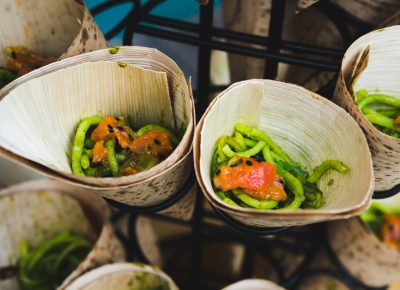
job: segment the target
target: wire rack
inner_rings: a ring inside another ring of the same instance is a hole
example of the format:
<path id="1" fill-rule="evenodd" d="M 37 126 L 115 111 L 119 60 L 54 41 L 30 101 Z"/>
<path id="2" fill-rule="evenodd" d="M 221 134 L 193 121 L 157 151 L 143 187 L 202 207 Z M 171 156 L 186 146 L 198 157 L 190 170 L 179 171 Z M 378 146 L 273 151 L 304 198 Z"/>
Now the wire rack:
<path id="1" fill-rule="evenodd" d="M 293 228 L 252 228 L 239 223 L 218 210 L 207 207 L 199 189 L 193 217 L 189 222 L 163 216 L 157 213 L 177 202 L 185 195 L 196 181 L 193 173 L 182 189 L 162 204 L 146 208 L 127 206 L 112 201 L 108 201 L 119 210 L 113 217 L 114 222 L 127 218 L 127 233 L 116 232 L 126 246 L 128 259 L 133 261 L 150 262 L 139 245 L 136 224 L 138 217 L 143 216 L 175 225 L 180 225 L 190 230 L 187 234 L 160 241 L 159 246 L 164 257 L 164 269 L 177 283 L 183 289 L 219 289 L 223 286 L 238 280 L 252 277 L 255 272 L 254 266 L 255 260 L 262 256 L 271 263 L 270 271 L 275 272 L 274 281 L 289 289 L 300 289 L 304 281 L 319 276 L 329 277 L 340 282 L 349 289 L 386 289 L 368 287 L 353 277 L 339 261 L 327 242 L 324 223 L 309 227 Z M 289 41 L 282 39 L 286 0 L 272 0 L 271 13 L 268 36 L 260 36 L 218 28 L 213 25 L 214 4 L 212 0 L 208 4 L 200 7 L 199 23 L 195 23 L 178 20 L 152 14 L 153 9 L 168 0 L 150 0 L 143 3 L 139 0 L 109 0 L 91 9 L 92 14 L 96 15 L 123 3 L 132 3 L 132 8 L 124 18 L 105 34 L 106 38 L 110 39 L 123 31 L 123 45 L 132 45 L 136 33 L 187 44 L 198 48 L 197 69 L 197 88 L 194 92 L 197 117 L 201 116 L 207 107 L 209 94 L 221 90 L 228 86 L 213 86 L 210 82 L 210 66 L 212 49 L 264 59 L 265 63 L 264 78 L 276 79 L 279 63 L 283 63 L 337 73 L 344 51 Z M 325 14 L 328 21 L 332 21 L 340 33 L 344 44 L 348 46 L 355 39 L 351 31 L 357 30 L 360 35 L 372 29 L 373 25 L 365 22 L 327 1 L 321 0 L 315 7 Z M 239 274 L 234 277 L 221 274 L 207 263 L 207 247 L 213 244 L 228 245 L 232 243 L 242 245 L 244 252 Z M 296 258 L 299 262 L 290 272 L 275 253 L 283 252 Z M 318 93 L 327 98 L 331 98 L 336 80 L 336 77 L 319 89 Z M 313 268 L 313 264 L 322 251 L 331 266 Z M 381 197 L 387 197 L 398 191 L 394 190 L 380 193 Z"/>

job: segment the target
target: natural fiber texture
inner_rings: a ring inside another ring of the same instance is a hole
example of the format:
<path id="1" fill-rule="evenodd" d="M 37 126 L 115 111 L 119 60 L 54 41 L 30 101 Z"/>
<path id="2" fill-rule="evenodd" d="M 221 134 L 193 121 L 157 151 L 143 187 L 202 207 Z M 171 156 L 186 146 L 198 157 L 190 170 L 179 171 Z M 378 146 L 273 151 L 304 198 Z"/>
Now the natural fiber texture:
<path id="1" fill-rule="evenodd" d="M 243 223 L 256 226 L 282 226 L 308 224 L 326 220 L 345 218 L 359 214 L 367 207 L 373 191 L 373 175 L 371 158 L 365 137 L 355 121 L 343 110 L 329 101 L 307 90 L 297 86 L 269 80 L 251 80 L 235 84 L 219 95 L 209 107 L 196 129 L 194 144 L 194 153 L 196 174 L 204 194 L 211 203 Z M 213 190 L 210 175 L 210 169 L 211 159 L 216 141 L 220 136 L 232 134 L 236 122 L 242 122 L 248 125 L 257 127 L 267 132 L 270 136 L 292 159 L 301 163 L 311 170 L 315 166 L 328 159 L 335 159 L 343 161 L 350 167 L 351 171 L 344 175 L 331 171 L 322 177 L 319 186 L 323 193 L 324 203 L 321 209 L 309 210 L 282 211 L 278 210 L 261 210 L 232 207 L 222 202 L 215 194 Z M 330 179 L 334 179 L 334 185 L 327 185 Z"/>
<path id="2" fill-rule="evenodd" d="M 170 128 L 174 124 L 166 77 L 165 73 L 150 71 L 128 65 L 123 68 L 114 62 L 98 61 L 100 62 L 86 63 L 48 74 L 23 84 L 14 90 L 1 101 L 0 108 L 2 125 L 0 129 L 0 144 L 4 144 L 14 152 L 26 158 L 59 171 L 70 173 L 70 155 L 73 139 L 77 125 L 82 118 L 99 114 L 103 116 L 130 116 L 138 127 L 151 123 L 159 124 Z M 20 124 L 17 128 L 12 123 Z M 155 102 L 160 106 L 154 106 Z"/>
<path id="3" fill-rule="evenodd" d="M 340 261 L 347 269 L 351 274 L 363 282 L 367 285 L 375 287 L 381 287 L 400 280 L 400 254 L 397 250 L 389 248 L 374 235 L 361 220 L 355 218 L 347 221 L 336 221 L 328 224 L 327 233 L 330 244 Z"/>
<path id="4" fill-rule="evenodd" d="M 287 22 L 285 39 L 320 46 L 339 49 L 343 49 L 349 45 L 348 39 L 344 39 L 337 27 L 334 23 L 327 18 L 326 14 L 319 10 L 312 7 L 305 11 L 294 16 Z M 384 27 L 381 23 L 385 21 L 400 9 L 400 2 L 396 0 L 382 0 L 378 1 L 372 0 L 327 0 L 366 23 L 369 23 L 373 27 Z M 311 90 L 316 91 L 335 78 L 335 72 L 319 71 L 319 70 L 289 66 L 289 70 L 286 73 L 283 79 L 300 84 Z M 349 32 L 350 38 L 354 38 L 360 33 L 349 24 Z M 332 64 L 337 60 L 332 59 Z M 308 56 L 312 58 L 316 58 L 312 55 Z M 320 59 L 326 61 L 326 57 Z"/>
<path id="5" fill-rule="evenodd" d="M 86 7 L 72 0 L 50 1 L 42 0 L 30 1 L 2 0 L 0 4 L 0 11 L 2 11 L 0 22 L 1 31 L 0 34 L 0 67 L 5 65 L 5 56 L 3 52 L 5 47 L 23 45 L 42 56 L 67 57 L 81 53 L 107 47 L 107 43 L 102 33 L 95 23 Z"/>
<path id="6" fill-rule="evenodd" d="M 79 32 L 68 49 L 60 58 L 61 59 L 77 55 L 84 53 L 106 48 L 108 47 L 107 41 L 100 29 L 97 25 L 90 12 L 86 7 L 84 13 L 83 21 L 80 21 L 81 27 Z"/>
<path id="7" fill-rule="evenodd" d="M 354 98 L 353 92 L 362 88 L 368 90 L 369 93 L 378 92 L 400 98 L 400 84 L 399 80 L 400 70 L 399 64 L 400 52 L 400 26 L 394 26 L 392 27 L 378 30 L 365 35 L 352 44 L 346 52 L 342 65 L 334 97 L 334 101 L 347 110 L 357 121 L 365 133 L 370 147 L 374 165 L 375 177 L 375 188 L 377 191 L 390 189 L 399 183 L 400 165 L 400 139 L 394 138 L 382 133 L 369 122 L 358 108 Z"/>
<path id="8" fill-rule="evenodd" d="M 191 150 L 184 157 L 162 172 L 146 180 L 129 185 L 119 186 L 109 188 L 105 187 L 97 187 L 80 184 L 78 185 L 93 190 L 105 197 L 128 205 L 145 206 L 149 206 L 158 204 L 174 195 L 185 183 L 191 174 L 192 168 L 192 154 Z M 169 213 L 176 212 L 176 214 L 186 216 L 186 212 L 190 214 L 193 210 L 194 203 L 189 205 L 184 204 L 180 205 L 176 205 L 176 210 L 170 209 Z M 70 182 L 69 180 L 63 179 L 61 180 L 65 182 Z"/>
<path id="9" fill-rule="evenodd" d="M 67 284 L 83 273 L 97 266 L 115 261 L 120 261 L 124 259 L 124 251 L 120 243 L 115 236 L 108 220 L 109 213 L 103 200 L 91 192 L 74 187 L 64 185 L 48 180 L 41 180 L 20 184 L 0 192 L 0 209 L 2 213 L 0 224 L 2 244 L 2 255 L 0 255 L 0 267 L 15 266 L 19 258 L 19 246 L 22 241 L 28 241 L 30 246 L 34 246 L 63 230 L 69 230 L 86 236 L 94 245 L 88 256 L 79 266 L 65 281 L 63 285 Z M 0 281 L 0 289 L 17 289 L 16 278 Z"/>
<path id="10" fill-rule="evenodd" d="M 194 206 L 196 202 L 197 189 L 197 185 L 198 184 L 194 183 L 192 188 L 189 191 L 180 201 L 176 203 L 172 206 L 160 212 L 160 214 L 172 217 L 183 220 L 188 221 L 192 218 L 194 210 Z M 189 160 L 192 161 L 192 159 Z M 192 168 L 189 169 L 192 170 Z"/>
<path id="11" fill-rule="evenodd" d="M 164 281 L 168 284 L 170 290 L 179 290 L 179 289 L 170 277 L 156 267 L 152 267 L 148 265 L 140 264 L 117 263 L 100 267 L 85 274 L 72 283 L 66 290 L 107 290 L 111 289 L 116 290 L 144 289 L 143 287 L 149 283 L 143 283 L 141 288 L 134 281 L 141 281 L 140 276 L 143 272 L 159 280 Z"/>
<path id="12" fill-rule="evenodd" d="M 87 8 L 81 3 L 72 0 L 48 1 L 43 0 L 29 1 L 3 0 L 0 4 L 0 10 L 2 13 L 0 19 L 0 66 L 5 66 L 6 60 L 4 49 L 9 46 L 17 46 L 22 45 L 42 56 L 53 56 L 61 59 L 73 56 L 82 53 L 104 48 L 108 46 L 107 42 L 101 31 L 98 27 Z M 0 185 L 9 185 L 44 176 L 32 173 L 32 172 L 12 163 L 4 158 L 0 158 L 0 169 L 3 173 L 0 177 Z M 16 85 L 12 83 L 1 89 L 0 93 L 7 91 Z M 11 166 L 14 169 L 12 173 L 8 170 Z M 18 79 L 16 83 L 22 83 Z"/>
<path id="13" fill-rule="evenodd" d="M 185 182 L 191 171 L 191 147 L 194 123 L 194 102 L 183 74 L 179 68 L 173 61 L 157 50 L 137 47 L 120 47 L 114 55 L 108 50 L 102 50 L 66 59 L 49 65 L 19 78 L 7 91 L 0 95 L 0 111 L 7 111 L 8 120 L 14 119 L 13 125 L 6 121 L 0 128 L 0 151 L 14 161 L 28 166 L 42 173 L 76 185 L 94 190 L 106 197 L 132 205 L 142 206 L 158 204 L 174 194 Z M 170 156 L 160 164 L 145 172 L 132 176 L 116 178 L 101 178 L 80 177 L 70 174 L 69 157 L 74 131 L 80 119 L 100 112 L 103 115 L 131 115 L 137 119 L 137 127 L 146 123 L 160 123 L 172 128 L 187 128 L 178 146 Z M 19 132 L 26 142 L 29 135 L 30 144 L 26 143 L 27 149 L 12 141 L 10 131 L 13 126 L 15 132 Z M 29 121 L 21 116 L 21 112 L 29 112 Z M 184 215 L 183 209 L 177 209 L 177 214 Z"/>
<path id="14" fill-rule="evenodd" d="M 247 279 L 232 284 L 225 287 L 221 290 L 285 290 L 285 289 L 281 287 L 270 281 L 258 279 Z"/>

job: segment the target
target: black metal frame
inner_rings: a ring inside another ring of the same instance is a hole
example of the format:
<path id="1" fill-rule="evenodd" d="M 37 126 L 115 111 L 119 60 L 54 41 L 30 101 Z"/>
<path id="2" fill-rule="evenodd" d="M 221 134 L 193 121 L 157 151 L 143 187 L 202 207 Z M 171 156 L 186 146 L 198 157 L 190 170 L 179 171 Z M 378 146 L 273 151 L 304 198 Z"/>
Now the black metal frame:
<path id="1" fill-rule="evenodd" d="M 248 56 L 266 59 L 264 77 L 274 79 L 277 75 L 277 63 L 284 63 L 338 73 L 340 61 L 345 51 L 283 40 L 282 33 L 286 0 L 272 0 L 269 36 L 259 36 L 213 27 L 213 0 L 204 6 L 200 6 L 200 23 L 193 23 L 150 14 L 152 9 L 167 0 L 150 0 L 143 4 L 138 0 L 108 0 L 90 11 L 95 15 L 122 3 L 133 3 L 132 8 L 124 19 L 104 35 L 109 40 L 123 30 L 123 45 L 132 45 L 134 32 L 191 45 L 198 47 L 197 73 L 197 87 L 195 91 L 196 111 L 198 118 L 203 114 L 208 104 L 208 94 L 225 88 L 228 86 L 211 86 L 209 77 L 211 50 L 215 49 Z M 143 214 L 152 218 L 186 226 L 191 229 L 190 239 L 192 256 L 188 275 L 190 283 L 184 285 L 183 289 L 207 289 L 202 283 L 204 278 L 202 264 L 202 254 L 204 244 L 210 241 L 210 232 L 214 240 L 238 241 L 244 244 L 247 252 L 241 278 L 248 278 L 251 273 L 246 268 L 254 259 L 256 243 L 268 243 L 258 236 L 271 235 L 277 242 L 268 245 L 280 246 L 279 236 L 287 235 L 302 238 L 295 228 L 283 228 L 269 229 L 249 227 L 239 223 L 218 209 L 214 209 L 214 213 L 204 209 L 202 195 L 198 191 L 193 219 L 185 221 L 156 214 L 179 200 L 193 186 L 194 179 L 193 175 L 173 197 L 161 204 L 145 208 L 128 206 L 110 201 L 110 204 L 122 210 L 113 217 L 117 219 L 129 212 L 128 236 L 117 233 L 128 249 L 128 259 L 149 262 L 137 242 L 135 222 L 138 215 Z M 350 275 L 333 253 L 326 239 L 324 224 L 312 227 L 311 246 L 306 251 L 303 244 L 300 250 L 304 255 L 304 260 L 290 277 L 284 277 L 283 270 L 277 265 L 277 271 L 281 285 L 295 290 L 308 277 L 318 275 L 327 275 L 343 281 L 351 289 L 371 289 Z M 372 29 L 372 25 L 361 20 L 329 2 L 321 0 L 316 6 L 335 24 L 346 47 L 354 40 L 350 33 L 349 26 L 357 29 L 358 33 L 362 34 Z M 331 260 L 336 270 L 328 269 L 311 269 L 310 266 L 315 257 L 314 247 L 321 244 Z M 317 92 L 330 99 L 335 86 L 336 76 L 330 81 Z M 397 188 L 378 193 L 373 196 L 379 198 L 392 196 Z M 205 219 L 222 220 L 231 227 L 216 226 Z M 283 245 L 288 252 L 297 250 L 290 245 Z M 236 41 L 234 45 L 224 40 Z M 184 240 L 177 237 L 175 243 Z M 251 44 L 257 44 L 259 48 L 252 47 Z M 318 56 L 318 60 L 309 55 Z"/>

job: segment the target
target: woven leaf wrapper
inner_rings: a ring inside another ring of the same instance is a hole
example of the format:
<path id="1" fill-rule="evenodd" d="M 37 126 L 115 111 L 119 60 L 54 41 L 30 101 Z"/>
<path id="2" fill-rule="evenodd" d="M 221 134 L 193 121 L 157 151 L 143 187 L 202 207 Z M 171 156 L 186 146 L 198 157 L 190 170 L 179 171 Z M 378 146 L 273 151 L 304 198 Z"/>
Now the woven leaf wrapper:
<path id="1" fill-rule="evenodd" d="M 334 101 L 352 115 L 357 121 L 365 133 L 370 147 L 374 167 L 375 177 L 375 190 L 379 191 L 391 189 L 399 183 L 400 165 L 400 139 L 391 137 L 381 132 L 370 123 L 359 109 L 354 99 L 354 93 L 360 89 L 365 89 L 370 93 L 380 92 L 400 99 L 400 65 L 400 26 L 393 26 L 391 27 L 382 29 L 366 34 L 353 43 L 346 52 L 342 64 L 334 96 Z"/>
<path id="2" fill-rule="evenodd" d="M 204 195 L 212 205 L 220 209 L 246 225 L 267 227 L 301 225 L 323 221 L 350 217 L 358 214 L 365 210 L 369 203 L 373 189 L 373 174 L 371 158 L 366 139 L 355 121 L 342 109 L 331 102 L 301 87 L 271 80 L 250 80 L 234 84 L 218 96 L 209 107 L 196 128 L 194 144 L 194 153 L 196 174 Z M 310 210 L 261 210 L 233 207 L 222 202 L 216 195 L 213 189 L 210 174 L 211 159 L 217 139 L 223 135 L 232 135 L 234 127 L 238 121 L 265 131 L 291 158 L 311 170 L 325 160 L 330 159 L 335 159 L 345 162 L 351 171 L 346 174 L 340 174 L 334 171 L 328 172 L 320 181 L 319 186 L 323 193 L 324 204 L 320 209 Z M 334 180 L 333 185 L 327 185 L 330 179 Z"/>
<path id="3" fill-rule="evenodd" d="M 130 205 L 147 206 L 158 204 L 169 198 L 184 185 L 191 173 L 192 155 L 191 151 L 194 122 L 194 107 L 191 93 L 181 70 L 171 59 L 155 49 L 136 47 L 121 47 L 101 50 L 73 57 L 45 66 L 18 79 L 8 94 L 0 95 L 0 109 L 4 122 L 0 128 L 0 151 L 8 158 L 53 178 L 98 192 L 105 197 Z M 70 154 L 76 127 L 82 118 L 98 114 L 131 117 L 134 124 L 138 127 L 148 124 L 156 123 L 172 129 L 185 128 L 182 139 L 171 155 L 155 167 L 135 175 L 112 178 L 99 178 L 75 176 L 71 173 Z M 22 142 L 15 142 L 17 134 Z"/>
<path id="4" fill-rule="evenodd" d="M 283 288 L 270 281 L 266 280 L 256 279 L 247 279 L 232 284 L 227 286 L 220 290 L 259 290 L 263 289 L 264 290 L 285 290 L 285 288 Z"/>
<path id="5" fill-rule="evenodd" d="M 55 57 L 61 59 L 73 56 L 82 53 L 104 48 L 108 46 L 105 38 L 86 7 L 77 1 L 71 0 L 50 1 L 42 0 L 31 1 L 27 0 L 22 1 L 14 0 L 3 0 L 0 4 L 1 15 L 0 22 L 0 67 L 5 67 L 7 60 L 4 49 L 10 46 L 24 46 L 40 56 L 50 57 Z M 12 185 L 30 179 L 39 178 L 43 176 L 26 169 L 4 158 L 0 158 L 0 170 L 2 173 L 0 177 L 0 186 Z M 0 89 L 0 92 L 5 92 L 11 89 L 14 85 L 10 84 Z"/>
<path id="6" fill-rule="evenodd" d="M 44 0 L 31 1 L 3 0 L 0 4 L 0 11 L 2 11 L 2 16 L 0 19 L 0 27 L 2 27 L 0 34 L 0 66 L 4 67 L 6 63 L 7 58 L 4 53 L 5 48 L 11 46 L 23 46 L 42 56 L 50 56 L 62 59 L 83 53 L 100 49 L 107 47 L 107 42 L 85 5 L 73 0 L 48 1 Z"/>
<path id="7" fill-rule="evenodd" d="M 19 247 L 22 242 L 26 241 L 33 247 L 64 230 L 68 230 L 83 235 L 93 243 L 93 247 L 87 256 L 79 265 L 77 269 L 68 276 L 58 290 L 65 289 L 65 286 L 82 274 L 87 271 L 107 263 L 121 261 L 126 257 L 122 245 L 115 236 L 109 221 L 109 212 L 104 201 L 95 194 L 89 191 L 47 180 L 36 180 L 13 186 L 0 192 L 0 206 L 2 217 L 0 223 L 2 246 L 2 255 L 0 255 L 0 268 L 17 265 L 20 254 Z M 0 281 L 0 288 L 6 290 L 18 289 L 16 277 Z"/>
<path id="8" fill-rule="evenodd" d="M 153 289 L 160 289 L 179 290 L 173 280 L 158 268 L 147 265 L 136 263 L 116 263 L 114 264 L 106 265 L 91 271 L 83 275 L 66 288 L 66 290 L 107 290 L 111 289 L 126 290 Z M 160 287 L 161 283 L 164 287 Z"/>
<path id="9" fill-rule="evenodd" d="M 351 274 L 365 284 L 374 287 L 381 287 L 400 280 L 400 255 L 399 251 L 388 247 L 358 218 L 354 218 L 347 221 L 336 221 L 328 224 L 327 231 L 329 242 L 338 259 Z"/>

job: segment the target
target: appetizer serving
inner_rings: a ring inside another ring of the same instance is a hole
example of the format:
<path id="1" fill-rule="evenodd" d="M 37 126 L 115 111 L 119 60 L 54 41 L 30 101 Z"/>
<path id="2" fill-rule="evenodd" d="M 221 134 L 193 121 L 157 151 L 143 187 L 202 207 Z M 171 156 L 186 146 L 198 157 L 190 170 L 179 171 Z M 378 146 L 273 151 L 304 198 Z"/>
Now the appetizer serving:
<path id="1" fill-rule="evenodd" d="M 90 251 L 92 246 L 85 238 L 78 234 L 74 234 L 66 230 L 42 242 L 36 248 L 30 249 L 28 241 L 23 241 L 20 246 L 20 258 L 18 268 L 18 281 L 21 290 L 53 290 L 60 286 L 65 279 L 72 273 L 85 258 Z"/>
<path id="2" fill-rule="evenodd" d="M 366 140 L 357 123 L 342 109 L 328 100 L 299 86 L 271 80 L 249 80 L 234 84 L 215 98 L 197 125 L 194 140 L 194 162 L 197 178 L 204 195 L 214 208 L 243 224 L 254 227 L 282 227 L 302 225 L 337 219 L 347 218 L 361 214 L 368 207 L 373 191 L 373 171 L 371 157 Z"/>
<path id="3" fill-rule="evenodd" d="M 322 191 L 318 188 L 317 183 L 323 174 L 331 168 L 341 173 L 345 173 L 350 170 L 345 164 L 336 160 L 326 160 L 316 167 L 311 174 L 298 163 L 293 161 L 265 132 L 255 128 L 251 128 L 241 123 L 236 123 L 234 136 L 223 136 L 218 139 L 212 160 L 211 169 L 211 176 L 214 188 L 218 197 L 229 205 L 262 209 L 275 209 L 320 208 L 323 202 Z"/>
<path id="4" fill-rule="evenodd" d="M 63 289 L 83 273 L 107 263 L 117 262 L 123 260 L 125 255 L 122 245 L 115 236 L 109 220 L 110 213 L 104 200 L 93 192 L 72 186 L 68 186 L 48 179 L 41 179 L 12 186 L 0 192 L 0 209 L 2 216 L 0 223 L 1 252 L 0 259 L 0 289 L 9 290 L 48 290 Z"/>
<path id="5" fill-rule="evenodd" d="M 41 67 L 57 60 L 55 57 L 50 57 L 46 58 L 36 54 L 23 46 L 13 46 L 11 47 L 6 47 L 5 52 L 7 59 L 6 68 L 0 67 L 0 89 L 18 77 L 23 75 L 33 70 Z"/>
<path id="6" fill-rule="evenodd" d="M 173 280 L 159 269 L 158 268 L 143 264 L 123 263 L 116 263 L 103 266 L 88 272 L 78 278 L 70 285 L 65 288 L 65 290 L 108 290 L 112 289 L 125 290 L 179 290 Z"/>
<path id="7" fill-rule="evenodd" d="M 98 49 L 107 47 L 107 42 L 83 3 L 79 3 L 75 1 L 62 0 L 50 3 L 44 0 L 37 0 L 33 5 L 30 1 L 2 0 L 2 18 L 0 22 L 1 29 L 0 34 L 0 89 L 18 77 L 55 61 L 59 58 L 63 58 Z"/>
<path id="8" fill-rule="evenodd" d="M 400 206 L 394 202 L 390 203 L 377 201 L 374 201 L 366 212 L 361 215 L 361 218 L 369 227 L 374 233 L 384 244 L 393 249 L 400 250 Z"/>
<path id="9" fill-rule="evenodd" d="M 399 184 L 400 162 L 400 120 L 399 116 L 400 110 L 400 26 L 392 26 L 373 31 L 358 38 L 347 50 L 343 58 L 333 101 L 342 107 L 358 122 L 368 141 L 374 166 L 375 186 L 375 191 L 379 192 L 394 189 Z"/>
<path id="10" fill-rule="evenodd" d="M 80 187 L 90 188 L 105 197 L 127 204 L 138 206 L 156 205 L 170 197 L 184 185 L 191 173 L 191 152 L 194 123 L 194 112 L 193 99 L 184 75 L 177 65 L 165 55 L 154 49 L 139 47 L 120 47 L 95 51 L 61 60 L 36 70 L 14 81 L 18 86 L 6 86 L 10 89 L 0 91 L 2 95 L 0 103 L 0 147 L 8 151 L 11 160 L 33 167 L 41 173 L 53 176 Z M 170 133 L 166 132 L 163 128 L 168 128 L 180 138 L 177 142 Z M 11 131 L 20 142 L 8 141 Z M 121 178 L 93 178 L 89 176 L 119 176 Z M 126 123 L 116 118 L 120 116 L 126 116 Z M 2 121 L 6 119 L 13 120 L 12 124 Z M 99 133 L 91 139 L 91 134 L 95 131 Z M 156 124 L 163 127 L 146 126 Z M 130 128 L 135 130 L 133 137 Z M 80 124 L 87 116 L 89 119 Z M 97 131 L 92 125 L 98 125 Z M 114 148 L 114 152 L 106 147 Z"/>
<path id="11" fill-rule="evenodd" d="M 400 138 L 400 99 L 387 95 L 379 93 L 369 93 L 366 89 L 361 89 L 355 94 L 355 99 L 360 110 L 365 116 L 377 129 L 386 134 L 392 137 L 396 138 Z"/>
<path id="12" fill-rule="evenodd" d="M 124 175 L 132 175 L 150 168 L 158 164 L 170 155 L 179 142 L 178 138 L 170 131 L 161 126 L 152 124 L 143 126 L 135 132 L 131 128 L 126 122 L 124 117 L 119 117 L 115 118 L 108 116 L 104 118 L 94 116 L 83 119 L 80 123 L 77 129 L 71 154 L 72 172 L 76 175 L 98 177 L 116 177 Z"/>
<path id="13" fill-rule="evenodd" d="M 15 74 L 8 69 L 6 68 L 0 67 L 0 89 L 5 86 L 9 83 L 16 79 L 17 77 Z"/>

